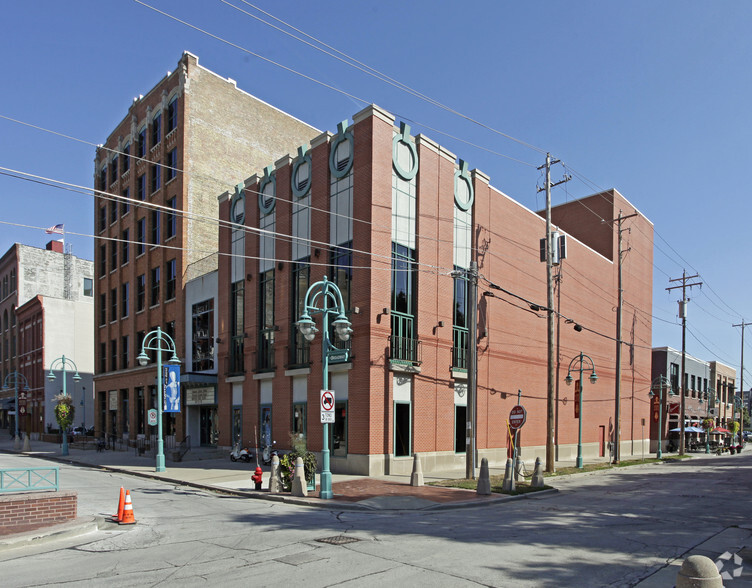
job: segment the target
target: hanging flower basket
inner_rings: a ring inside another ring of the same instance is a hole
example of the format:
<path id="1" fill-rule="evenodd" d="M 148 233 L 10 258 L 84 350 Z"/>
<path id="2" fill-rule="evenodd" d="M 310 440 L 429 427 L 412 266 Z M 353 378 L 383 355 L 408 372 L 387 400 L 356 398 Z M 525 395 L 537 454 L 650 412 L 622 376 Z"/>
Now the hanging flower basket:
<path id="1" fill-rule="evenodd" d="M 61 430 L 64 431 L 68 429 L 73 424 L 75 416 L 75 408 L 72 402 L 72 397 L 67 395 L 60 394 L 54 397 L 56 404 L 54 411 L 56 420 Z"/>

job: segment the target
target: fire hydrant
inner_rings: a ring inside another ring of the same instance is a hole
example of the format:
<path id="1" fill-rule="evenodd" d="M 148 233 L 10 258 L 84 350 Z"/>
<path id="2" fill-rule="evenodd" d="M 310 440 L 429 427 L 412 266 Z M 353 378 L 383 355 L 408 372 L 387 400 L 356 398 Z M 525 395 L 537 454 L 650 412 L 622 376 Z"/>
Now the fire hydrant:
<path id="1" fill-rule="evenodd" d="M 255 484 L 255 490 L 262 490 L 262 475 L 263 475 L 261 467 L 257 466 L 253 475 L 252 474 L 252 479 Z"/>

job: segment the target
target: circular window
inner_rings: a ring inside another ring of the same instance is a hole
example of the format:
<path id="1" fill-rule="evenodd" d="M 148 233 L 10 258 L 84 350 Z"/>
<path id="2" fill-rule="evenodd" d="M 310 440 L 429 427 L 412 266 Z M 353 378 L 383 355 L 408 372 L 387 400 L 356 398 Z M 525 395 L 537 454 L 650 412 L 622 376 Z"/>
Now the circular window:
<path id="1" fill-rule="evenodd" d="M 414 178 L 418 171 L 418 157 L 416 145 L 410 138 L 410 127 L 404 123 L 401 123 L 400 134 L 395 135 L 393 141 L 393 166 L 398 175 L 405 180 L 410 180 Z"/>
<path id="2" fill-rule="evenodd" d="M 332 141 L 330 148 L 330 155 L 329 159 L 330 171 L 333 176 L 337 178 L 341 178 L 347 175 L 352 168 L 353 160 L 353 136 L 351 132 L 346 129 L 346 120 L 338 124 L 338 133 Z"/>
<path id="3" fill-rule="evenodd" d="M 268 214 L 272 212 L 275 206 L 276 202 L 275 196 L 276 192 L 276 177 L 267 173 L 259 186 L 259 193 L 258 202 L 260 211 L 264 214 Z"/>
<path id="4" fill-rule="evenodd" d="M 242 183 L 235 187 L 236 191 L 231 200 L 231 221 L 238 224 L 243 224 L 245 219 L 245 195 Z"/>
<path id="5" fill-rule="evenodd" d="M 474 198 L 474 192 L 472 184 L 468 175 L 467 164 L 464 160 L 460 160 L 460 169 L 455 171 L 454 182 L 454 194 L 455 202 L 458 208 L 464 211 L 468 211 L 472 206 Z"/>
<path id="6" fill-rule="evenodd" d="M 306 154 L 305 156 L 299 157 L 293 165 L 292 170 L 292 191 L 295 197 L 302 198 L 310 191 L 311 183 L 311 158 L 310 154 Z"/>

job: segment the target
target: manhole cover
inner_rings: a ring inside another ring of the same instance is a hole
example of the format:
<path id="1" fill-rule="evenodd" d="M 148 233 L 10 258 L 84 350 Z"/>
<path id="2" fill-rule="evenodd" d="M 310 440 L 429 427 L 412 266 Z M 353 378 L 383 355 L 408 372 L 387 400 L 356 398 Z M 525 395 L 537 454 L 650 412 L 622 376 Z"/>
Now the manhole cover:
<path id="1" fill-rule="evenodd" d="M 360 541 L 359 539 L 351 536 L 338 535 L 338 536 L 323 538 L 315 540 L 318 542 L 324 543 L 332 545 L 341 545 Z"/>

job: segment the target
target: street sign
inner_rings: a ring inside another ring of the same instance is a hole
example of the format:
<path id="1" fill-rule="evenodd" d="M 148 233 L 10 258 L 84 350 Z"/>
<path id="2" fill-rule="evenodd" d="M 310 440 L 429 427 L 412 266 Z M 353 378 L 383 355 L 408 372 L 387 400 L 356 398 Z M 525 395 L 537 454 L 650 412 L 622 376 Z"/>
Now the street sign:
<path id="1" fill-rule="evenodd" d="M 337 349 L 335 350 L 331 350 L 327 352 L 329 362 L 346 362 L 348 359 L 348 350 L 344 349 Z"/>
<path id="2" fill-rule="evenodd" d="M 510 410 L 509 421 L 509 425 L 512 429 L 516 430 L 521 428 L 525 424 L 526 420 L 526 411 L 524 407 L 520 405 L 516 405 Z"/>
<path id="3" fill-rule="evenodd" d="M 149 426 L 156 426 L 157 424 L 157 410 L 155 409 L 149 409 L 147 413 L 147 421 Z"/>
<path id="4" fill-rule="evenodd" d="M 334 390 L 321 390 L 321 423 L 335 423 L 335 417 L 334 408 L 335 404 L 334 395 Z"/>

